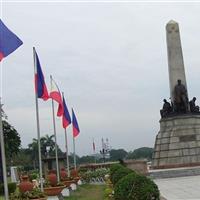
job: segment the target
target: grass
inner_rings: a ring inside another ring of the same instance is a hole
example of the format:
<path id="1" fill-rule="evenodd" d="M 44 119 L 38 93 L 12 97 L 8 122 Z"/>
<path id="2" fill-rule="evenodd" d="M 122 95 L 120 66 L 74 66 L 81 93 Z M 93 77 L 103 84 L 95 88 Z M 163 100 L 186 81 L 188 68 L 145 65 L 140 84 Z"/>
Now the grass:
<path id="1" fill-rule="evenodd" d="M 78 189 L 70 194 L 70 197 L 66 197 L 65 200 L 102 200 L 104 199 L 103 195 L 104 197 L 104 190 L 106 186 L 104 185 L 95 185 L 85 184 L 87 185 L 79 186 Z"/>
<path id="2" fill-rule="evenodd" d="M 66 197 L 65 200 L 103 200 L 104 198 L 104 190 L 106 186 L 104 185 L 94 185 L 86 184 L 84 185 L 76 187 L 78 188 L 77 190 L 70 193 L 70 197 Z M 4 200 L 4 197 L 2 196 L 0 196 L 0 200 Z"/>

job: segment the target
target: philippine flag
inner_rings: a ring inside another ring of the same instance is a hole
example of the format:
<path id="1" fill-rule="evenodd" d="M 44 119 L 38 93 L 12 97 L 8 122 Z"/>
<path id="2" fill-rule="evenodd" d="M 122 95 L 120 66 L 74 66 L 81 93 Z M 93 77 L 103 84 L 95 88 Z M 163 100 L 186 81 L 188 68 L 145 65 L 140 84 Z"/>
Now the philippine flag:
<path id="1" fill-rule="evenodd" d="M 33 48 L 33 51 L 35 59 L 35 90 L 38 98 L 41 98 L 46 101 L 47 100 L 49 99 L 48 91 L 46 86 L 44 77 L 41 67 L 39 59 L 37 54 L 35 48 Z"/>
<path id="2" fill-rule="evenodd" d="M 63 104 L 64 112 L 62 118 L 62 122 L 63 128 L 67 128 L 71 123 L 71 118 L 66 104 L 64 96 L 63 97 Z"/>
<path id="3" fill-rule="evenodd" d="M 51 75 L 51 91 L 49 96 L 59 104 L 57 114 L 57 116 L 62 116 L 64 112 L 62 97 L 62 96 L 58 87 L 56 83 L 53 79 Z"/>
<path id="4" fill-rule="evenodd" d="M 79 135 L 80 132 L 77 120 L 74 112 L 72 108 L 72 118 L 73 132 L 73 136 L 74 138 Z"/>
<path id="5" fill-rule="evenodd" d="M 23 43 L 13 32 L 8 29 L 2 21 L 0 18 L 0 61 L 7 56 L 17 49 L 17 48 L 23 44 Z"/>

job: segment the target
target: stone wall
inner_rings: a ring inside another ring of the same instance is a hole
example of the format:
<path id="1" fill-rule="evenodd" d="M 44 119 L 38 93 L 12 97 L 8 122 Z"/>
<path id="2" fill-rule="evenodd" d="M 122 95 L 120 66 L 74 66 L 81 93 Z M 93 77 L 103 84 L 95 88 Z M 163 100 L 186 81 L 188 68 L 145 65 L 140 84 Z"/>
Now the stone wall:
<path id="1" fill-rule="evenodd" d="M 128 168 L 133 170 L 139 173 L 144 175 L 148 174 L 148 171 L 147 160 L 125 160 L 124 162 L 125 164 Z"/>
<path id="2" fill-rule="evenodd" d="M 160 120 L 160 130 L 156 138 L 153 157 L 152 168 L 165 168 L 176 167 L 193 166 L 200 165 L 200 115 L 181 115 L 163 119 Z"/>

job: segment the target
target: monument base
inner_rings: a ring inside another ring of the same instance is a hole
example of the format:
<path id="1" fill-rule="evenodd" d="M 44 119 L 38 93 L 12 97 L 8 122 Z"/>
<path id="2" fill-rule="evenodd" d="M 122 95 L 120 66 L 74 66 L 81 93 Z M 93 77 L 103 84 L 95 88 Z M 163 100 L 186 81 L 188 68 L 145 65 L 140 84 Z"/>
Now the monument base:
<path id="1" fill-rule="evenodd" d="M 174 168 L 181 167 L 200 166 L 200 115 L 196 115 L 188 114 L 189 115 L 172 116 L 174 117 L 164 118 L 160 120 L 160 130 L 156 138 L 152 164 L 150 168 L 155 169 Z"/>

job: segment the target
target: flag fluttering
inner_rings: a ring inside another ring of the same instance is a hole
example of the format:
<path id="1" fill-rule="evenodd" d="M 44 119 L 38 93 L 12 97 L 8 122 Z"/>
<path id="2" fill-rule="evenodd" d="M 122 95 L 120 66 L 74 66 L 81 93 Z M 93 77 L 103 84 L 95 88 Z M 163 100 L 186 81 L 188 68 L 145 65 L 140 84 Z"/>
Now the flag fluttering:
<path id="1" fill-rule="evenodd" d="M 35 90 L 38 98 L 41 98 L 46 101 L 49 97 L 47 88 L 45 82 L 44 76 L 42 71 L 39 59 L 37 54 L 35 50 L 35 48 L 32 50 L 34 51 L 35 61 L 35 69 L 36 67 L 35 72 Z"/>
<path id="2" fill-rule="evenodd" d="M 79 135 L 80 132 L 77 120 L 74 112 L 72 108 L 72 118 L 73 132 L 73 136 L 74 138 Z"/>
<path id="3" fill-rule="evenodd" d="M 62 97 L 62 96 L 58 87 L 56 83 L 53 79 L 51 75 L 51 91 L 49 96 L 59 104 L 57 112 L 57 116 L 62 116 L 64 112 Z"/>
<path id="4" fill-rule="evenodd" d="M 0 61 L 7 56 L 17 49 L 17 48 L 23 44 L 23 42 L 11 31 L 10 31 L 2 21 L 0 18 Z"/>
<path id="5" fill-rule="evenodd" d="M 67 128 L 71 123 L 71 118 L 66 104 L 64 96 L 63 97 L 63 108 L 64 110 L 62 118 L 62 122 L 63 128 Z"/>

